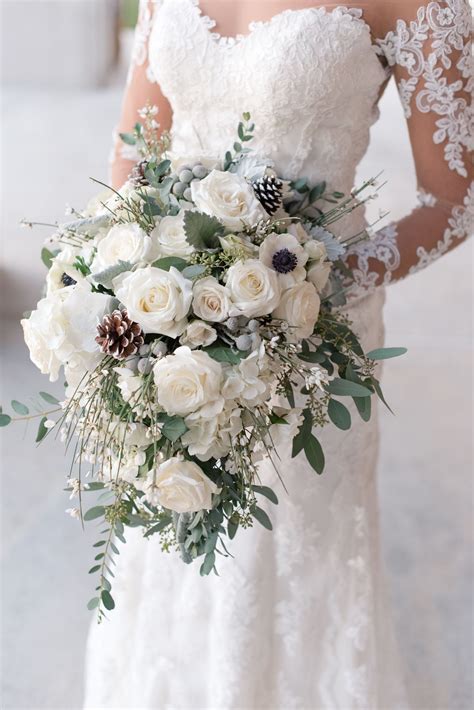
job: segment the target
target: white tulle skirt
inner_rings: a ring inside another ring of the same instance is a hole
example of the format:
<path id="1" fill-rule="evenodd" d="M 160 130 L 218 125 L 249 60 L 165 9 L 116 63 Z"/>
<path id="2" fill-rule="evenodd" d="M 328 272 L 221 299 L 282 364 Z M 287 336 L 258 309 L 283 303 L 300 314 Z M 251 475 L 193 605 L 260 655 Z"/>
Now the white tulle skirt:
<path id="1" fill-rule="evenodd" d="M 158 539 L 145 540 L 137 530 L 130 531 L 118 563 L 114 589 L 116 608 L 106 622 L 91 625 L 87 654 L 85 707 L 90 708 L 117 708 L 160 710 L 304 710 L 392 710 L 406 707 L 379 565 L 376 478 L 375 473 L 378 437 L 376 415 L 366 424 L 353 412 L 353 427 L 347 433 L 330 426 L 320 436 L 326 455 L 326 470 L 318 477 L 301 456 L 291 460 L 291 445 L 284 437 L 284 426 L 279 443 L 280 469 L 289 493 L 284 492 L 270 463 L 261 465 L 262 480 L 276 488 L 281 503 L 269 510 L 275 527 L 272 534 L 257 524 L 251 531 L 240 531 L 229 547 L 235 558 L 218 558 L 219 576 L 199 577 L 199 564 L 184 565 L 176 554 L 162 554 Z M 367 350 L 383 343 L 382 290 L 355 303 L 349 314 Z"/>

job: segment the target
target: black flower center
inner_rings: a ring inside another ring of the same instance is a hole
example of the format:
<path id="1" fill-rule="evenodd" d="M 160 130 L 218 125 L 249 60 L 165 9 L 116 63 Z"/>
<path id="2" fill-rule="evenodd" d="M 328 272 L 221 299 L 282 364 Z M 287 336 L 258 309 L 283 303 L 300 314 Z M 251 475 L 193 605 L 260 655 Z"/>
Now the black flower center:
<path id="1" fill-rule="evenodd" d="M 288 273 L 292 271 L 296 268 L 298 261 L 297 256 L 292 252 L 286 248 L 283 248 L 274 253 L 272 260 L 272 265 L 274 269 L 278 272 L 283 274 Z"/>
<path id="2" fill-rule="evenodd" d="M 72 278 L 72 277 L 65 273 L 63 273 L 61 277 L 61 281 L 63 285 L 67 287 L 68 286 L 74 285 L 78 282 Z"/>

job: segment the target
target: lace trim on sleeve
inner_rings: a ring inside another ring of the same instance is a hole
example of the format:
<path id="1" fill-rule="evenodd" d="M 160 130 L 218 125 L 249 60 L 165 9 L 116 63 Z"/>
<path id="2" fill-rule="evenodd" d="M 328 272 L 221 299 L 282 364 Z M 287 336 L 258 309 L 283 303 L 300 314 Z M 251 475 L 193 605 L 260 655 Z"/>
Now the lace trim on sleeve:
<path id="1" fill-rule="evenodd" d="M 467 0 L 441 0 L 429 2 L 418 9 L 416 19 L 409 22 L 399 18 L 395 30 L 387 33 L 384 39 L 377 40 L 378 51 L 385 56 L 390 66 L 397 65 L 404 68 L 409 76 L 399 80 L 399 91 L 406 118 L 412 115 L 414 93 L 416 108 L 423 113 L 433 112 L 441 118 L 436 119 L 433 139 L 436 144 L 445 143 L 444 152 L 449 168 L 467 178 L 467 171 L 463 158 L 463 148 L 472 148 L 473 142 L 470 137 L 473 133 L 473 112 L 465 98 L 457 95 L 461 91 L 471 93 L 473 86 L 471 55 L 471 12 Z M 462 78 L 450 83 L 442 73 L 453 66 L 453 49 L 462 53 L 454 64 Z"/>
<path id="2" fill-rule="evenodd" d="M 435 247 L 428 251 L 424 246 L 419 246 L 416 252 L 418 259 L 417 263 L 410 267 L 409 273 L 412 274 L 417 272 L 429 265 L 451 249 L 454 240 L 461 240 L 471 235 L 472 233 L 474 221 L 474 182 L 472 182 L 464 201 L 464 205 L 458 205 L 454 207 L 448 220 L 448 225 L 444 231 L 443 236 L 437 243 Z"/>
<path id="3" fill-rule="evenodd" d="M 132 77 L 136 67 L 146 65 L 145 69 L 147 78 L 150 83 L 157 83 L 150 64 L 148 60 L 148 42 L 152 30 L 154 19 L 154 14 L 163 0 L 140 0 L 138 17 L 136 25 L 130 64 L 127 79 L 127 86 L 131 81 Z"/>
<path id="4" fill-rule="evenodd" d="M 392 223 L 380 230 L 371 238 L 358 244 L 352 252 L 357 258 L 357 263 L 353 273 L 355 285 L 354 292 L 357 296 L 360 291 L 371 291 L 381 285 L 385 286 L 389 284 L 392 278 L 392 272 L 397 270 L 400 265 L 400 254 L 397 242 L 398 238 L 398 232 L 396 224 Z M 375 271 L 370 269 L 369 259 L 373 259 L 384 264 L 384 273 L 382 282 L 380 282 L 380 275 Z"/>

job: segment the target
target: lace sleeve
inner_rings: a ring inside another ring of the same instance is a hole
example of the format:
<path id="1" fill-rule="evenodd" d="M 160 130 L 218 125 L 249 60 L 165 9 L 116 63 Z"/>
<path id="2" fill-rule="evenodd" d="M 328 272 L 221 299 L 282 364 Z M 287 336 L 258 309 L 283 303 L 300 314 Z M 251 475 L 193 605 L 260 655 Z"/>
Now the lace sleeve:
<path id="1" fill-rule="evenodd" d="M 161 0 L 140 0 L 139 11 L 130 63 L 119 123 L 114 132 L 110 168 L 112 185 L 117 188 L 121 186 L 127 178 L 138 157 L 133 146 L 125 145 L 119 138 L 119 132 L 129 132 L 140 118 L 140 110 L 148 104 L 156 106 L 158 110 L 160 128 L 164 130 L 168 129 L 171 123 L 171 108 L 167 100 L 163 95 L 154 77 L 148 54 L 148 42 L 158 8 Z"/>
<path id="2" fill-rule="evenodd" d="M 467 0 L 443 0 L 426 2 L 419 7 L 409 0 L 390 4 L 398 15 L 406 9 L 406 17 L 398 18 L 385 38 L 377 41 L 378 50 L 392 68 L 408 125 L 419 189 L 419 207 L 406 217 L 378 231 L 372 239 L 361 243 L 353 249 L 349 261 L 354 270 L 357 287 L 368 289 L 397 280 L 424 267 L 461 242 L 472 232 L 474 188 L 468 177 L 470 144 L 472 133 L 472 109 L 470 101 L 473 85 L 471 57 L 471 13 Z"/>

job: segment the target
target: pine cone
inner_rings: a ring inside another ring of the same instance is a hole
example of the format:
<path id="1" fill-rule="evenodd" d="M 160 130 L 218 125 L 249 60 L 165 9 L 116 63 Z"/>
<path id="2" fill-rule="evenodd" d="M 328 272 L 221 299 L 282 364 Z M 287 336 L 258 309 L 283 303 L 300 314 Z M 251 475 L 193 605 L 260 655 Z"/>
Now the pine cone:
<path id="1" fill-rule="evenodd" d="M 112 356 L 117 359 L 124 359 L 135 354 L 144 343 L 143 332 L 139 324 L 133 321 L 129 318 L 126 309 L 122 310 L 115 310 L 111 313 L 104 316 L 102 321 L 97 327 L 98 334 L 96 341 L 104 353 Z"/>
<path id="2" fill-rule="evenodd" d="M 282 193 L 283 185 L 282 181 L 273 176 L 265 175 L 254 182 L 253 187 L 257 198 L 269 215 L 273 215 L 282 204 Z"/>
<path id="3" fill-rule="evenodd" d="M 129 180 L 133 182 L 137 186 L 145 186 L 149 185 L 149 182 L 145 176 L 145 172 L 149 163 L 145 160 L 142 160 L 134 166 L 129 176 Z"/>

